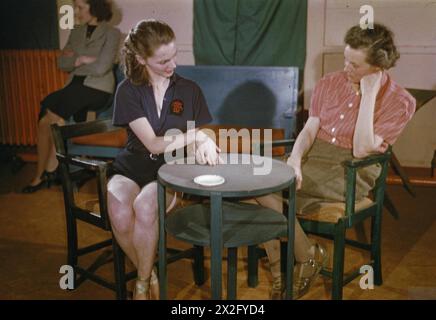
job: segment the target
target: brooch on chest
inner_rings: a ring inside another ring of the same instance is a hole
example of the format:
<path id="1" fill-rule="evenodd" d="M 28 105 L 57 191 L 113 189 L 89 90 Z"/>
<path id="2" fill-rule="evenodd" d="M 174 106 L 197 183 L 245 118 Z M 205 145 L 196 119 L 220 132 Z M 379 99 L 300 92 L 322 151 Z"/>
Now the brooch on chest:
<path id="1" fill-rule="evenodd" d="M 182 114 L 184 110 L 184 106 L 183 101 L 179 100 L 180 99 L 176 99 L 172 101 L 170 107 L 171 113 L 175 115 L 180 115 Z"/>

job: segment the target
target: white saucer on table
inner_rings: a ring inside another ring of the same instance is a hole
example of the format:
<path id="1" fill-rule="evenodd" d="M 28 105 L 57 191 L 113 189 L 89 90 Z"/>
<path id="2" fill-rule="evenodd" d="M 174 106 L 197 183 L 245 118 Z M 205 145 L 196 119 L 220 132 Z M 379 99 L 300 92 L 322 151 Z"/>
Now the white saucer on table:
<path id="1" fill-rule="evenodd" d="M 202 175 L 195 177 L 194 180 L 195 183 L 204 186 L 215 186 L 223 184 L 225 181 L 224 177 L 217 175 Z"/>

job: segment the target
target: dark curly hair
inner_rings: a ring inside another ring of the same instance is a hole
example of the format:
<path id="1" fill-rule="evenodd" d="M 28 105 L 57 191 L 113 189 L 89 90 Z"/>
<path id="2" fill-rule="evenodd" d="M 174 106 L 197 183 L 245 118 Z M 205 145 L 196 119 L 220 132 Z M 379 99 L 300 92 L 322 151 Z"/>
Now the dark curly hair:
<path id="1" fill-rule="evenodd" d="M 148 20 L 142 20 L 130 31 L 124 42 L 124 45 L 122 49 L 122 60 L 125 75 L 133 84 L 138 85 L 149 84 L 149 76 L 145 66 L 141 65 L 137 60 L 136 55 L 140 56 L 145 60 L 153 55 L 156 49 L 175 40 L 175 34 L 169 25 L 163 22 L 152 19 Z"/>
<path id="2" fill-rule="evenodd" d="M 113 14 L 112 9 L 112 5 L 111 1 L 107 0 L 86 0 L 86 3 L 90 6 L 89 11 L 92 16 L 96 17 L 98 22 L 104 21 L 108 21 L 112 18 Z"/>
<path id="3" fill-rule="evenodd" d="M 388 69 L 394 66 L 400 55 L 394 43 L 394 35 L 392 31 L 382 24 L 374 23 L 374 29 L 363 29 L 358 25 L 354 26 L 348 30 L 343 41 L 354 49 L 363 49 L 367 51 L 367 55 L 366 62 L 373 66 L 375 66 L 384 69 Z"/>

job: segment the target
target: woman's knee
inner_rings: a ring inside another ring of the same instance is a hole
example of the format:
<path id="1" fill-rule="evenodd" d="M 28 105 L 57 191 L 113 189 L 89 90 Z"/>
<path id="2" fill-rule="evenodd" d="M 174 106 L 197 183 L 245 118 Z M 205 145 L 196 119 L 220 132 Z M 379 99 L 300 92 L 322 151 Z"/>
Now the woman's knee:
<path id="1" fill-rule="evenodd" d="M 158 216 L 157 192 L 153 188 L 149 188 L 146 192 L 141 192 L 138 196 L 133 203 L 133 207 L 135 214 L 135 222 L 141 224 L 150 226 L 155 224 L 157 220 Z"/>
<path id="2" fill-rule="evenodd" d="M 124 232 L 128 231 L 131 227 L 133 220 L 133 201 L 136 195 L 135 190 L 129 190 L 132 189 L 125 186 L 123 187 L 118 183 L 112 183 L 110 182 L 108 186 L 108 204 L 109 214 L 112 226 L 116 228 L 118 232 Z"/>
<path id="3" fill-rule="evenodd" d="M 47 115 L 46 113 L 40 120 L 39 119 L 38 126 L 39 130 L 45 130 L 49 128 L 51 124 L 50 119 Z"/>
<path id="4" fill-rule="evenodd" d="M 132 206 L 130 202 L 130 204 L 126 201 L 119 201 L 119 197 L 118 197 L 110 192 L 108 192 L 108 208 L 111 224 L 117 231 L 122 233 L 127 231 L 131 228 L 133 212 L 132 211 Z"/>

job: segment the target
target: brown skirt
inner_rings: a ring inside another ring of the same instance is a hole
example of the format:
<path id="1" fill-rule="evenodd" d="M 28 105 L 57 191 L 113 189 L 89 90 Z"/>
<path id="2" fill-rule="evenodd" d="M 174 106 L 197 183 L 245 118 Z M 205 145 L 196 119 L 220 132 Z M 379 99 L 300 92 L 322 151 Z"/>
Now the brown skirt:
<path id="1" fill-rule="evenodd" d="M 303 179 L 301 189 L 297 191 L 296 205 L 298 214 L 304 214 L 316 210 L 326 203 L 337 202 L 345 202 L 345 192 L 346 186 L 345 169 L 341 164 L 343 161 L 353 159 L 352 150 L 339 147 L 319 139 L 316 139 L 307 156 L 302 159 L 302 173 Z M 358 170 L 356 181 L 356 202 L 363 199 L 375 185 L 376 180 L 380 174 L 381 170 L 381 166 L 377 164 L 367 167 Z"/>

